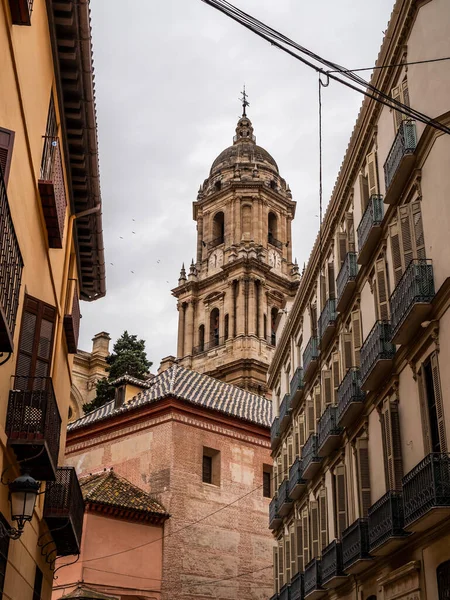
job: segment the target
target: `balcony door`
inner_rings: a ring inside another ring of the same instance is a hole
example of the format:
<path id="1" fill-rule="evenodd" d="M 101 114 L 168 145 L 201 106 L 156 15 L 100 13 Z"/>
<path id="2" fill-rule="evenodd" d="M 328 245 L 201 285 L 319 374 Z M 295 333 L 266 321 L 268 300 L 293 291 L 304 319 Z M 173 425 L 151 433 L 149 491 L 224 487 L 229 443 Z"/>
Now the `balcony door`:
<path id="1" fill-rule="evenodd" d="M 437 569 L 437 578 L 438 588 L 439 600 L 450 600 L 450 561 L 446 561 L 440 565 Z"/>

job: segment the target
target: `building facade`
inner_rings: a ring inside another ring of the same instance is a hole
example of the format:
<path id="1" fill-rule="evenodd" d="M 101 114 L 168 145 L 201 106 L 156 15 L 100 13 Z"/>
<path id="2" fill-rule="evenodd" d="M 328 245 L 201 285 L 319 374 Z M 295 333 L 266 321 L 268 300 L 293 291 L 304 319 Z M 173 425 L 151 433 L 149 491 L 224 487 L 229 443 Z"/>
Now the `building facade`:
<path id="1" fill-rule="evenodd" d="M 274 419 L 271 433 L 276 493 L 271 503 L 269 521 L 277 542 L 274 559 L 274 598 L 295 600 L 306 598 L 377 600 L 442 600 L 450 596 L 450 400 L 449 347 L 450 313 L 450 271 L 448 253 L 450 135 L 431 125 L 413 120 L 393 108 L 365 98 L 359 115 L 318 238 L 281 334 L 269 373 L 269 387 L 274 391 Z M 450 67 L 448 61 L 416 64 L 421 60 L 450 56 L 450 12 L 446 0 L 397 0 L 378 58 L 378 65 L 391 65 L 374 71 L 371 82 L 376 88 L 448 127 L 450 123 Z"/>
<path id="2" fill-rule="evenodd" d="M 80 544 L 83 508 L 80 489 L 73 469 L 62 469 L 71 384 L 71 370 L 78 337 L 80 313 L 79 300 L 94 300 L 105 295 L 105 282 L 90 33 L 89 4 L 73 2 L 2 0 L 0 6 L 0 298 L 0 426 L 1 466 L 0 505 L 2 528 L 0 536 L 0 596 L 9 599 L 50 598 L 55 556 L 78 553 Z M 42 483 L 31 522 L 26 524 L 20 539 L 10 539 L 5 533 L 11 526 L 7 482 L 15 479 L 22 470 Z"/>
<path id="3" fill-rule="evenodd" d="M 179 316 L 177 357 L 183 365 L 258 393 L 267 391 L 266 381 L 267 369 L 272 357 L 275 340 L 275 328 L 278 312 L 285 304 L 286 299 L 294 296 L 299 278 L 297 264 L 292 262 L 291 223 L 295 215 L 295 205 L 289 187 L 279 173 L 276 162 L 266 150 L 257 145 L 252 125 L 246 114 L 244 105 L 244 112 L 237 125 L 233 145 L 223 151 L 213 163 L 209 176 L 200 187 L 196 201 L 193 205 L 193 216 L 197 224 L 197 252 L 187 275 L 183 264 L 178 285 L 172 292 L 177 299 Z"/>
<path id="4" fill-rule="evenodd" d="M 232 600 L 253 600 L 269 597 L 272 586 L 271 564 L 273 540 L 266 523 L 271 491 L 270 424 L 271 402 L 265 398 L 191 370 L 176 363 L 146 382 L 120 380 L 126 387 L 113 401 L 68 425 L 66 464 L 74 468 L 81 477 L 112 467 L 115 473 L 150 494 L 164 506 L 170 517 L 164 524 L 162 580 L 160 591 L 146 577 L 156 576 L 134 570 L 130 560 L 146 530 L 128 539 L 128 551 L 117 556 L 116 543 L 96 545 L 95 550 L 97 560 L 81 561 L 75 576 L 70 575 L 72 585 L 87 581 L 99 592 L 104 593 L 106 584 L 94 570 L 104 568 L 126 574 L 129 586 L 143 590 L 135 597 L 151 597 L 163 600 L 222 597 Z M 113 595 L 125 600 L 131 596 L 116 591 Z M 137 382 L 142 387 L 139 394 L 136 389 Z M 92 539 L 87 526 L 86 537 Z"/>

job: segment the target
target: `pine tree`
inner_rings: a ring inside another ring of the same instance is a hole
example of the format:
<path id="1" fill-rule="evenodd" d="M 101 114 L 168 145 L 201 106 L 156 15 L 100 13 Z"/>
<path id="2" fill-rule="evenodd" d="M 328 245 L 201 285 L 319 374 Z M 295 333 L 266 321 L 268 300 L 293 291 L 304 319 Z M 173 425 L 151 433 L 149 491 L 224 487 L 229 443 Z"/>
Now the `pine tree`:
<path id="1" fill-rule="evenodd" d="M 84 414 L 102 406 L 114 398 L 115 388 L 111 383 L 122 376 L 127 374 L 138 379 L 144 380 L 152 364 L 147 358 L 145 350 L 145 340 L 138 340 L 136 335 L 131 335 L 125 330 L 124 332 L 114 345 L 113 352 L 106 357 L 108 377 L 101 378 L 97 383 L 96 390 L 96 398 L 91 402 L 83 404 Z"/>

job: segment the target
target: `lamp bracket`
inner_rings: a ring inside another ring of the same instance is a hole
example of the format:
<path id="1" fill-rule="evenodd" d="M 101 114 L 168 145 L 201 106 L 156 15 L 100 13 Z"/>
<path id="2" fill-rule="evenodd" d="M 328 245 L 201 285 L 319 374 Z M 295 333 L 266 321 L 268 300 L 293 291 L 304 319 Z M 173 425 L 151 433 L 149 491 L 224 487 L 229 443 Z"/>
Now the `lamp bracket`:
<path id="1" fill-rule="evenodd" d="M 10 528 L 6 527 L 2 521 L 0 521 L 0 538 L 9 537 L 10 539 L 17 540 L 21 536 L 23 531 L 19 529 L 11 527 Z"/>

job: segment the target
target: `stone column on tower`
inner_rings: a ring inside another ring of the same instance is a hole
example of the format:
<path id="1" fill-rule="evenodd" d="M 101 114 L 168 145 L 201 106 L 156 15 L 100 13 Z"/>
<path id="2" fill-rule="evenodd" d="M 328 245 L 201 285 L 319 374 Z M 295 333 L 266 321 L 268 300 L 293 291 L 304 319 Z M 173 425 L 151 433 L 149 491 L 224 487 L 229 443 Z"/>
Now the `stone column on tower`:
<path id="1" fill-rule="evenodd" d="M 254 277 L 249 277 L 248 280 L 248 320 L 247 318 L 248 335 L 256 335 L 256 321 L 257 305 L 256 296 L 257 290 L 256 285 L 256 281 Z"/>
<path id="2" fill-rule="evenodd" d="M 184 355 L 184 345 L 185 323 L 185 307 L 184 303 L 178 303 L 178 310 L 179 314 L 178 325 L 178 334 L 177 353 L 177 357 L 180 358 Z"/>
<path id="3" fill-rule="evenodd" d="M 236 332 L 237 336 L 241 335 L 245 335 L 245 316 L 246 318 L 245 309 L 245 279 L 243 276 L 238 279 L 237 292 L 237 315 Z"/>
<path id="4" fill-rule="evenodd" d="M 202 261 L 203 249 L 203 217 L 199 216 L 197 220 L 197 230 L 198 234 L 197 241 L 197 265 L 200 266 Z"/>
<path id="5" fill-rule="evenodd" d="M 191 355 L 193 350 L 194 323 L 194 301 L 195 300 L 191 299 L 187 302 L 186 315 L 185 333 L 184 340 L 185 338 L 184 351 L 184 355 Z"/>

